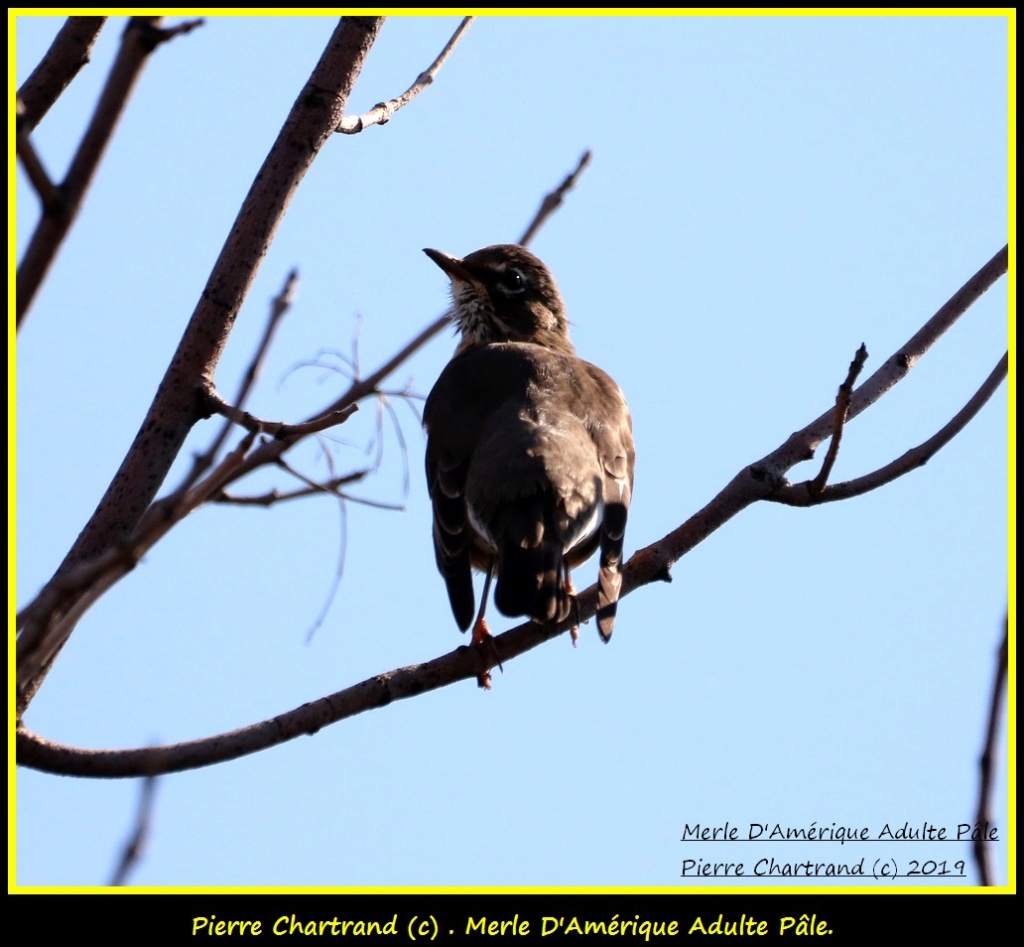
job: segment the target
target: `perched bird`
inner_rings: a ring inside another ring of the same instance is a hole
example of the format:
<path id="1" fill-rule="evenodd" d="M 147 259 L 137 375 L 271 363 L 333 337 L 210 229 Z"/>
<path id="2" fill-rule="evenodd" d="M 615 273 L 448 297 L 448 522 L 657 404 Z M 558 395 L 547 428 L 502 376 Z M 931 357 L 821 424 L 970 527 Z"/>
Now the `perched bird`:
<path id="1" fill-rule="evenodd" d="M 492 576 L 496 579 L 495 604 L 504 615 L 528 616 L 539 623 L 566 621 L 575 603 L 569 571 L 600 549 L 598 631 L 605 642 L 611 637 L 620 589 L 624 533 L 633 484 L 634 454 L 631 419 L 622 391 L 605 372 L 574 354 L 561 294 L 547 267 L 531 252 L 519 245 L 495 245 L 460 259 L 430 248 L 423 251 L 451 278 L 453 303 L 449 314 L 462 337 L 456 351 L 427 398 L 423 418 L 427 432 L 426 475 L 433 508 L 433 537 L 437 566 L 445 581 L 455 621 L 464 632 L 473 622 L 475 603 L 471 566 L 487 574 L 472 638 L 478 643 L 490 636 L 483 617 Z"/>

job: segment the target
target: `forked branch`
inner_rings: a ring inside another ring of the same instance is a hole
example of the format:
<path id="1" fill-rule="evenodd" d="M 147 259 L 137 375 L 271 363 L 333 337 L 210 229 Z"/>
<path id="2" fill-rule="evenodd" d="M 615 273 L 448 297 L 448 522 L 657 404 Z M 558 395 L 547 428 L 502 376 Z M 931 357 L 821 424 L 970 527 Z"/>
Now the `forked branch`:
<path id="1" fill-rule="evenodd" d="M 43 189 L 44 211 L 17 270 L 16 323 L 19 328 L 76 217 L 97 169 L 142 70 L 155 48 L 172 37 L 191 30 L 203 21 L 194 21 L 169 29 L 160 27 L 163 17 L 132 17 L 125 30 L 120 49 L 91 120 L 76 151 L 64 180 L 55 190 Z M 24 104 L 24 117 L 19 133 L 19 156 L 28 161 L 30 173 L 39 191 L 41 163 L 27 142 L 28 133 L 84 61 L 102 23 L 95 22 L 104 18 L 82 18 L 93 22 L 66 25 L 74 37 L 59 46 L 60 51 L 69 46 L 70 52 L 61 52 L 57 72 L 47 81 L 33 73 L 18 96 Z"/>
<path id="2" fill-rule="evenodd" d="M 411 86 L 402 94 L 385 102 L 378 103 L 373 109 L 363 115 L 343 118 L 336 130 L 343 134 L 357 134 L 374 125 L 385 125 L 398 110 L 408 104 L 430 85 L 475 17 L 465 16 L 441 52 L 430 66 L 420 74 Z"/>

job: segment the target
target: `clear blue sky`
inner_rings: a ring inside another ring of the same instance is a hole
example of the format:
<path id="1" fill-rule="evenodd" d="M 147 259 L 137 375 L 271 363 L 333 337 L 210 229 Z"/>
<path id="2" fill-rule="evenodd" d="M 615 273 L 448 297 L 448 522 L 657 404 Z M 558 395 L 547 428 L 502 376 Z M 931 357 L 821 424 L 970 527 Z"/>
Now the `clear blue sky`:
<path id="1" fill-rule="evenodd" d="M 298 266 L 302 283 L 249 408 L 265 418 L 300 419 L 330 401 L 345 383 L 335 371 L 294 367 L 330 350 L 348 353 L 356 329 L 364 369 L 385 360 L 447 305 L 447 280 L 420 248 L 459 253 L 517 238 L 541 199 L 590 147 L 594 163 L 533 245 L 560 281 L 579 354 L 605 367 L 625 390 L 634 416 L 638 463 L 627 553 L 652 543 L 704 505 L 736 474 L 827 408 L 859 343 L 867 343 L 870 373 L 1007 241 L 1007 20 L 1003 17 L 520 17 L 479 18 L 432 87 L 385 126 L 330 141 L 300 189 L 257 279 L 217 372 L 222 391 L 233 392 L 287 271 Z M 809 511 L 764 505 L 747 510 L 676 564 L 673 580 L 627 597 L 607 648 L 587 625 L 575 650 L 564 636 L 507 665 L 488 694 L 467 682 L 355 718 L 265 753 L 162 780 L 150 846 L 133 882 L 148 886 L 683 886 L 682 859 L 868 861 L 968 861 L 960 886 L 977 880 L 967 845 L 734 846 L 681 844 L 685 825 L 892 826 L 971 822 L 993 665 L 1007 604 L 1007 388 L 926 467 L 864 498 Z M 334 26 L 331 18 L 216 18 L 159 50 L 148 66 L 76 224 L 17 341 L 17 604 L 36 594 L 88 518 L 134 435 L 253 176 Z M 179 527 L 83 620 L 29 712 L 28 726 L 53 740 L 97 748 L 194 739 L 258 721 L 392 668 L 431 658 L 462 644 L 433 562 L 418 416 L 395 404 L 408 455 L 388 428 L 380 473 L 351 492 L 405 507 L 388 512 L 319 498 L 267 509 L 205 508 Z M 869 472 L 931 435 L 969 398 L 1008 346 L 1005 278 L 882 402 L 848 426 L 834 480 Z M 59 778 L 17 772 L 17 882 L 23 886 L 104 884 L 133 817 L 136 783 Z M 385 26 L 350 103 L 356 113 L 401 92 L 443 47 L 457 17 L 393 17 Z M 33 136 L 46 166 L 60 176 L 95 101 L 123 28 L 118 18 L 106 26 L 92 60 Z M 340 471 L 367 465 L 375 411 L 371 407 L 323 440 Z M 426 394 L 454 347 L 445 334 L 398 371 L 390 385 Z M 36 64 L 62 20 L 17 19 L 17 82 Z M 37 220 L 36 201 L 18 174 L 18 248 Z M 1008 746 L 1000 742 L 996 822 L 1006 839 Z M 330 589 L 345 533 L 345 577 L 321 626 L 306 643 Z M 171 484 L 216 431 L 210 421 L 196 429 Z M 292 458 L 308 475 L 326 476 L 324 455 L 312 445 Z M 246 493 L 294 484 L 282 473 L 254 478 Z M 1006 843 L 996 852 L 999 877 L 1007 878 Z M 594 562 L 577 571 L 580 586 L 597 576 Z"/>

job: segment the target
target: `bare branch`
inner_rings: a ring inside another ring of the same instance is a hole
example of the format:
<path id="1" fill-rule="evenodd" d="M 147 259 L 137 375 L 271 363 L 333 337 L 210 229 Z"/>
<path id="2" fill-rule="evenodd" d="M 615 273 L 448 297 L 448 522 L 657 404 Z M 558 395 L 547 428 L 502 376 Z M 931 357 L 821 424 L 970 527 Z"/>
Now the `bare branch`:
<path id="1" fill-rule="evenodd" d="M 282 459 L 285 452 L 302 438 L 341 423 L 359 408 L 353 402 L 298 425 L 262 421 L 225 403 L 212 390 L 207 393 L 210 410 L 217 410 L 250 431 L 237 447 L 202 482 L 196 483 L 200 472 L 211 467 L 213 449 L 194 458 L 193 469 L 175 491 L 153 504 L 130 539 L 54 579 L 18 614 L 18 627 L 23 629 L 20 641 L 35 641 L 33 659 L 43 665 L 54 658 L 80 617 L 123 576 L 177 523 L 206 502 L 232 502 L 266 506 L 281 499 L 324 493 L 383 509 L 396 510 L 402 506 L 342 494 L 337 487 L 354 480 L 352 474 L 318 483 L 291 469 Z M 281 466 L 308 486 L 304 490 L 275 496 L 278 491 L 250 500 L 228 496 L 225 489 L 256 469 L 271 464 Z M 274 304 L 275 311 L 284 312 L 293 283 L 290 279 Z M 274 438 L 250 452 L 256 433 L 266 433 Z M 52 625 L 53 616 L 68 607 L 68 616 Z M 370 377 L 380 377 L 384 366 Z M 273 334 L 270 325 L 263 338 Z M 425 337 L 423 332 L 413 342 Z"/>
<path id="2" fill-rule="evenodd" d="M 157 543 L 178 522 L 219 492 L 243 463 L 255 437 L 248 433 L 235 450 L 228 454 L 213 473 L 181 498 L 175 495 L 153 504 L 137 530 L 130 539 L 110 548 L 99 555 L 55 576 L 34 600 L 18 614 L 18 624 L 23 630 L 18 640 L 18 671 L 27 675 L 49 667 L 83 615 L 118 581 L 135 567 L 145 553 Z"/>
<path id="3" fill-rule="evenodd" d="M 347 508 L 343 499 L 338 502 L 339 520 L 339 538 L 336 567 L 329 587 L 320 610 L 307 631 L 305 637 L 306 646 L 311 643 L 316 633 L 322 625 L 332 606 L 342 582 L 347 551 L 348 530 Z"/>
<path id="4" fill-rule="evenodd" d="M 231 431 L 233 424 L 239 424 L 252 433 L 266 432 L 267 425 L 242 409 L 254 385 L 279 324 L 293 302 L 299 274 L 293 269 L 288 273 L 281 291 L 272 300 L 267 322 L 249 365 L 244 373 L 234 405 L 229 405 L 217 394 L 212 382 L 204 380 L 203 387 L 209 413 L 219 413 L 228 420 L 203 454 L 196 457 L 191 471 L 175 492 L 181 497 L 212 464 Z"/>
<path id="5" fill-rule="evenodd" d="M 121 857 L 109 883 L 112 886 L 124 886 L 130 875 L 141 859 L 149 838 L 151 827 L 157 781 L 157 777 L 145 777 L 141 783 L 135 823 L 132 832 L 123 849 Z"/>
<path id="6" fill-rule="evenodd" d="M 259 375 L 277 329 L 282 319 L 293 303 L 298 283 L 298 272 L 294 269 L 289 272 L 280 293 L 271 301 L 271 308 L 264 331 L 257 345 L 252 359 L 246 370 L 234 403 L 235 409 L 241 409 L 247 400 Z M 230 426 L 226 426 L 213 449 L 214 456 L 230 431 Z"/>
<path id="7" fill-rule="evenodd" d="M 590 162 L 593 153 L 588 149 L 583 154 L 579 160 L 576 167 L 562 182 L 556 189 L 548 193 L 544 198 L 534 217 L 518 241 L 522 246 L 528 246 L 549 216 L 559 208 L 563 201 L 566 193 L 574 187 L 582 173 Z"/>
<path id="8" fill-rule="evenodd" d="M 63 204 L 63 197 L 52 181 L 33 145 L 27 128 L 18 127 L 16 138 L 17 154 L 27 175 L 41 202 L 44 214 L 54 214 L 59 212 Z M 17 111 L 19 118 L 24 113 L 24 106 L 20 98 L 17 101 Z"/>
<path id="9" fill-rule="evenodd" d="M 278 440 L 289 439 L 292 443 L 299 438 L 331 428 L 342 423 L 358 410 L 358 404 L 350 404 L 345 407 L 329 412 L 310 421 L 294 424 L 281 421 L 269 421 L 258 418 L 225 402 L 212 390 L 206 396 L 211 410 L 252 433 L 265 434 Z M 212 453 L 208 451 L 203 453 L 212 457 Z"/>
<path id="10" fill-rule="evenodd" d="M 439 55 L 427 69 L 419 75 L 413 84 L 401 95 L 386 102 L 379 103 L 368 112 L 360 116 L 343 118 L 336 131 L 343 134 L 357 134 L 370 126 L 387 124 L 396 112 L 417 97 L 426 87 L 430 85 L 474 18 L 473 16 L 465 16 Z"/>
<path id="11" fill-rule="evenodd" d="M 68 555 L 68 562 L 89 558 L 131 531 L 144 513 L 195 421 L 203 416 L 203 399 L 198 380 L 213 377 L 224 345 L 247 292 L 294 193 L 321 148 L 327 142 L 382 23 L 382 18 L 350 17 L 336 28 L 321 58 L 297 98 L 234 223 L 152 405 L 136 439 L 96 513 Z"/>
<path id="12" fill-rule="evenodd" d="M 280 292 L 272 301 L 268 320 L 253 357 L 244 375 L 235 403 L 239 408 L 245 402 L 260 372 L 267 353 L 281 320 L 293 303 L 298 283 L 298 272 L 294 268 L 288 274 Z"/>
<path id="13" fill-rule="evenodd" d="M 407 497 L 410 489 L 410 469 L 408 459 L 408 449 L 399 419 L 387 395 L 382 392 L 378 394 L 378 401 L 388 416 L 390 418 L 403 462 L 403 495 Z M 408 397 L 406 394 L 400 397 Z"/>
<path id="14" fill-rule="evenodd" d="M 283 491 L 275 489 L 259 495 L 241 496 L 222 491 L 211 498 L 211 502 L 236 505 L 244 505 L 268 507 L 280 502 L 328 493 L 344 496 L 338 492 L 339 488 L 348 484 L 360 481 L 373 471 L 365 469 L 290 491 Z"/>
<path id="15" fill-rule="evenodd" d="M 244 756 L 305 734 L 311 734 L 339 720 L 464 679 L 476 678 L 498 664 L 492 648 L 463 647 L 431 661 L 391 671 L 257 724 L 216 736 L 169 746 L 114 751 L 81 749 L 51 742 L 21 726 L 17 736 L 19 763 L 44 771 L 91 777 L 115 778 L 181 771 Z M 553 632 L 530 621 L 495 638 L 502 660 L 508 660 L 545 642 Z M 596 588 L 589 591 L 589 610 L 582 611 L 585 618 L 596 612 Z"/>
<path id="16" fill-rule="evenodd" d="M 977 826 L 987 829 L 991 821 L 991 800 L 996 749 L 1000 731 L 999 721 L 1007 680 L 1008 658 L 1008 614 L 1004 621 L 1004 636 L 998 652 L 993 680 L 983 752 L 980 759 L 980 779 L 978 803 L 975 819 Z M 995 883 L 989 859 L 989 848 L 985 836 L 988 832 L 978 833 L 972 844 L 973 853 L 982 885 L 992 887 Z"/>
<path id="17" fill-rule="evenodd" d="M 19 110 L 17 124 L 19 133 L 29 134 L 39 123 L 51 107 L 85 64 L 90 61 L 93 47 L 108 17 L 84 16 L 73 16 L 68 18 L 57 34 L 43 58 L 18 90 L 18 101 L 24 104 L 24 110 Z"/>
<path id="18" fill-rule="evenodd" d="M 350 403 L 307 421 L 297 424 L 282 424 L 276 428 L 272 428 L 267 432 L 279 440 L 287 440 L 290 444 L 307 435 L 320 432 L 336 426 L 346 420 L 359 409 L 358 404 Z"/>
<path id="19" fill-rule="evenodd" d="M 300 482 L 306 485 L 306 489 L 322 493 L 326 493 L 341 498 L 341 494 L 338 491 L 337 487 L 331 484 L 331 481 L 321 483 L 312 479 L 295 469 L 282 458 L 277 461 L 278 466 Z"/>
<path id="20" fill-rule="evenodd" d="M 404 504 L 394 503 L 389 503 L 385 501 L 379 501 L 364 497 L 358 497 L 347 493 L 343 494 L 338 494 L 343 500 L 372 508 L 390 512 L 404 512 L 405 508 Z"/>
<path id="21" fill-rule="evenodd" d="M 855 391 L 850 403 L 848 420 L 855 418 L 873 404 L 901 380 L 930 348 L 963 314 L 971 305 L 1008 270 L 1008 247 L 1004 246 L 941 307 L 916 333 Z M 807 459 L 822 441 L 832 434 L 834 409 L 830 409 L 791 437 L 780 457 L 788 460 L 794 456 L 801 455 L 798 459 Z"/>
<path id="22" fill-rule="evenodd" d="M 59 610 L 77 595 L 85 592 L 108 571 L 116 571 L 119 578 L 133 569 L 140 557 L 128 544 L 117 547 L 113 547 L 94 559 L 80 564 L 64 573 L 57 579 L 48 583 L 36 598 L 18 612 L 16 620 L 18 628 L 27 628 L 34 624 L 46 621 L 51 614 Z"/>
<path id="23" fill-rule="evenodd" d="M 155 37 L 157 44 L 167 42 L 181 35 L 186 35 L 201 26 L 205 25 L 205 21 L 202 17 L 193 20 L 185 21 L 172 27 L 168 27 L 160 29 Z"/>
<path id="24" fill-rule="evenodd" d="M 127 540 L 144 517 L 192 427 L 205 414 L 202 380 L 212 378 L 233 323 L 292 197 L 309 167 L 339 122 L 354 83 L 383 22 L 383 17 L 346 17 L 335 30 L 304 88 L 299 94 L 236 219 L 151 406 L 130 449 L 97 508 L 59 568 L 57 575 Z M 18 707 L 23 712 L 49 668 L 34 653 L 44 635 L 50 640 L 47 649 L 53 658 L 64 642 L 55 643 L 46 628 L 26 629 L 18 640 Z M 137 37 L 125 46 L 140 47 L 142 41 Z"/>
<path id="25" fill-rule="evenodd" d="M 62 201 L 50 206 L 50 212 L 44 214 L 33 234 L 17 272 L 16 323 L 19 328 L 32 303 L 39 288 L 76 217 L 97 169 L 134 87 L 153 50 L 174 32 L 159 29 L 162 17 L 132 17 L 125 30 L 120 48 L 90 123 L 72 160 L 66 178 L 60 186 Z M 31 128 L 35 123 L 26 121 L 27 128 Z"/>
<path id="26" fill-rule="evenodd" d="M 1007 376 L 1009 354 L 1005 354 L 975 394 L 953 418 L 928 440 L 906 452 L 888 465 L 856 479 L 828 486 L 815 493 L 811 483 L 786 485 L 765 499 L 786 505 L 805 507 L 859 496 L 884 485 L 924 465 L 969 423 L 996 391 Z"/>
<path id="27" fill-rule="evenodd" d="M 486 646 L 463 647 L 431 661 L 393 670 L 249 727 L 187 743 L 118 751 L 90 750 L 52 743 L 20 726 L 17 735 L 18 763 L 49 772 L 92 777 L 126 777 L 163 773 L 209 765 L 253 753 L 369 710 L 462 680 L 484 678 L 490 670 L 595 616 L 598 606 L 598 589 L 596 584 L 577 596 L 575 609 L 560 625 L 540 625 L 530 620 L 490 640 Z M 637 552 L 624 566 L 620 599 L 649 582 L 670 580 L 670 568 L 683 555 L 743 509 L 757 501 L 768 498 L 783 485 L 785 471 L 811 454 L 794 449 L 793 443 L 806 445 L 807 434 L 832 414 L 831 410 L 758 462 L 742 469 L 718 495 L 695 515 L 660 540 Z M 953 299 L 963 299 L 967 287 L 973 287 L 971 300 L 981 295 L 974 277 Z M 986 286 L 997 277 L 988 273 Z"/>
<path id="28" fill-rule="evenodd" d="M 813 495 L 820 495 L 828 480 L 837 457 L 843 431 L 847 417 L 854 384 L 868 357 L 866 346 L 862 343 L 849 367 L 847 376 L 837 393 L 834 415 L 834 426 L 829 448 L 821 469 L 813 481 L 808 483 L 807 488 Z"/>

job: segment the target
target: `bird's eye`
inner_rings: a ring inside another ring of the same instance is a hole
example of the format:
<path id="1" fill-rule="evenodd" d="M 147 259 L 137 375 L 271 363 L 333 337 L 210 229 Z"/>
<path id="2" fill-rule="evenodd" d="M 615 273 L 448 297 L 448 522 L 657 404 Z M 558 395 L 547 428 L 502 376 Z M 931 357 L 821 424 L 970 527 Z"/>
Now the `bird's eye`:
<path id="1" fill-rule="evenodd" d="M 502 273 L 498 286 L 506 295 L 510 296 L 522 293 L 527 287 L 527 281 L 521 272 L 516 269 L 510 269 Z"/>

